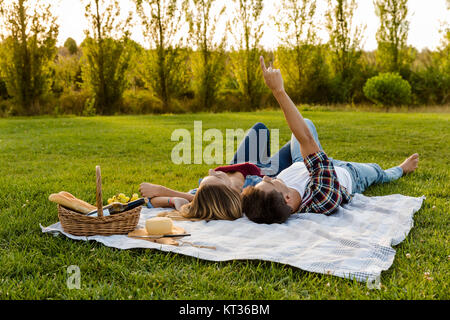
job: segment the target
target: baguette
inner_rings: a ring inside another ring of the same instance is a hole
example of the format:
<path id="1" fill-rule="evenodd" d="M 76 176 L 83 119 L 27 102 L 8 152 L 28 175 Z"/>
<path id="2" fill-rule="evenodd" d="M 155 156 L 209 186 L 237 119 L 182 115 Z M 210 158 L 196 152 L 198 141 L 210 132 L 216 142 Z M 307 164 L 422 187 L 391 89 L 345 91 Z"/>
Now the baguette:
<path id="1" fill-rule="evenodd" d="M 68 192 L 62 191 L 60 193 L 56 194 L 52 194 L 49 196 L 49 200 L 56 203 L 73 210 L 81 213 L 86 214 L 94 210 L 96 210 L 96 207 L 82 200 L 78 199 Z"/>

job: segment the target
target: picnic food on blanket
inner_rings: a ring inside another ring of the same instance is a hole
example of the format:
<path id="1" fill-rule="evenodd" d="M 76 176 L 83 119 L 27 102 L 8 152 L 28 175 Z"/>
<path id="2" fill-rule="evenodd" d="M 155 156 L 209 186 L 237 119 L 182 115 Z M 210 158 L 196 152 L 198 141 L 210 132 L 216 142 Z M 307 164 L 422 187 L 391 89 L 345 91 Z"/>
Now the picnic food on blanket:
<path id="1" fill-rule="evenodd" d="M 171 219 L 166 217 L 153 217 L 155 218 L 147 219 L 145 225 L 146 230 L 149 235 L 162 235 L 171 233 L 173 227 L 173 223 Z"/>
<path id="2" fill-rule="evenodd" d="M 142 198 L 131 202 L 125 203 L 115 202 L 108 204 L 110 205 L 105 206 L 102 208 L 103 212 L 103 215 L 106 216 L 121 213 L 136 208 L 145 204 L 148 202 L 148 198 Z M 91 216 L 95 215 L 98 213 L 98 209 L 95 208 L 95 209 L 91 211 L 86 215 Z"/>
<path id="3" fill-rule="evenodd" d="M 137 229 L 132 232 L 128 233 L 128 236 L 134 238 L 164 244 L 174 245 L 178 246 L 179 244 L 177 240 L 182 237 L 190 236 L 190 234 L 186 233 L 184 229 L 180 227 L 174 226 L 172 220 L 168 218 L 155 217 L 146 220 L 146 224 L 144 228 Z"/>
<path id="4" fill-rule="evenodd" d="M 83 214 L 86 214 L 96 209 L 96 207 L 84 201 L 77 198 L 68 192 L 62 191 L 57 194 L 52 194 L 49 196 L 49 200 L 70 209 Z"/>

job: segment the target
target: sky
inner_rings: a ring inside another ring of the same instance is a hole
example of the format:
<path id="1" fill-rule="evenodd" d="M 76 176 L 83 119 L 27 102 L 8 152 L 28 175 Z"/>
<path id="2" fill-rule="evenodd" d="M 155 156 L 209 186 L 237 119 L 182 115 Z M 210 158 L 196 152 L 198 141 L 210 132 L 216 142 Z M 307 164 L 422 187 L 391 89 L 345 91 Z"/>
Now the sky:
<path id="1" fill-rule="evenodd" d="M 410 28 L 408 40 L 408 44 L 413 46 L 420 50 L 427 48 L 432 50 L 439 46 L 443 35 L 439 31 L 444 23 L 450 24 L 450 11 L 447 9 L 446 0 L 409 0 L 409 14 Z M 79 45 L 84 38 L 84 31 L 87 27 L 84 15 L 84 6 L 82 1 L 70 0 L 49 0 L 53 5 L 53 11 L 59 17 L 58 21 L 60 26 L 60 30 L 57 44 L 62 45 L 67 38 L 71 37 L 76 40 Z M 373 50 L 377 48 L 377 44 L 375 36 L 379 23 L 374 11 L 373 0 L 357 0 L 358 8 L 355 17 L 355 23 L 366 25 L 363 47 L 366 50 Z M 269 16 L 274 12 L 274 6 L 277 0 L 264 0 L 265 6 L 262 16 L 267 22 L 264 26 L 264 35 L 261 41 L 261 45 L 267 49 L 276 48 L 279 42 L 277 30 Z M 147 47 L 146 43 L 142 34 L 142 31 L 138 25 L 132 29 L 132 38 L 136 41 Z M 326 0 L 318 0 L 317 17 L 317 26 L 323 22 L 323 14 L 326 8 Z M 124 15 L 135 8 L 132 0 L 120 0 L 121 11 Z M 228 13 L 231 11 L 230 4 L 231 0 L 216 0 L 220 6 L 226 5 Z M 327 39 L 327 35 L 325 30 L 319 30 L 319 35 L 325 42 Z M 225 24 L 221 24 L 222 27 L 218 27 L 218 32 L 223 31 Z"/>

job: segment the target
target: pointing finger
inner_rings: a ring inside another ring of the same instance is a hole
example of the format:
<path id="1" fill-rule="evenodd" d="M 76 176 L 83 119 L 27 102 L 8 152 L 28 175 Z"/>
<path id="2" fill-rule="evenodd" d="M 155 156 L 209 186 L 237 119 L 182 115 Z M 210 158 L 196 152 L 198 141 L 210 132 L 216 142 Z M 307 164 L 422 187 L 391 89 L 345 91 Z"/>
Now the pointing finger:
<path id="1" fill-rule="evenodd" d="M 265 72 L 267 71 L 267 69 L 265 65 L 263 56 L 260 56 L 260 62 L 262 70 Z"/>

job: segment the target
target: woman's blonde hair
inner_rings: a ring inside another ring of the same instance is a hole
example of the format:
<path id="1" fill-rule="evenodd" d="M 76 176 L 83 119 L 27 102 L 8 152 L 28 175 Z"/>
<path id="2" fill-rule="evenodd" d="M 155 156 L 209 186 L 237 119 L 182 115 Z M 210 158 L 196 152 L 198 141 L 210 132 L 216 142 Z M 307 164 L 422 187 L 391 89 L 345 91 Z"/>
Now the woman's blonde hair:
<path id="1" fill-rule="evenodd" d="M 240 194 L 236 191 L 225 185 L 202 185 L 197 191 L 192 202 L 181 207 L 180 212 L 174 211 L 165 214 L 163 215 L 176 220 L 234 220 L 242 217 L 242 204 Z"/>

